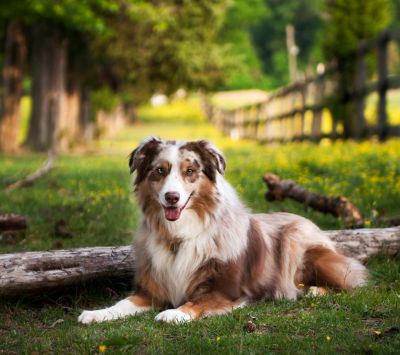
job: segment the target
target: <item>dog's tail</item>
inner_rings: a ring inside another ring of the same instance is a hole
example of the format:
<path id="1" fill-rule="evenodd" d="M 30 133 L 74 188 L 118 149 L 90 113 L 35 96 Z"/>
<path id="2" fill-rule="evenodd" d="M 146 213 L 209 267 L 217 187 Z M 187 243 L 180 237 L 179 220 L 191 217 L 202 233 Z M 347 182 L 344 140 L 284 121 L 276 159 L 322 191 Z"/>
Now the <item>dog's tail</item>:
<path id="1" fill-rule="evenodd" d="M 356 287 L 362 286 L 366 284 L 368 277 L 368 273 L 365 267 L 360 262 L 353 258 L 347 257 L 331 249 L 321 246 L 315 246 L 306 251 L 304 258 L 305 264 L 308 271 L 307 282 L 310 285 L 331 287 L 337 289 L 350 290 Z"/>

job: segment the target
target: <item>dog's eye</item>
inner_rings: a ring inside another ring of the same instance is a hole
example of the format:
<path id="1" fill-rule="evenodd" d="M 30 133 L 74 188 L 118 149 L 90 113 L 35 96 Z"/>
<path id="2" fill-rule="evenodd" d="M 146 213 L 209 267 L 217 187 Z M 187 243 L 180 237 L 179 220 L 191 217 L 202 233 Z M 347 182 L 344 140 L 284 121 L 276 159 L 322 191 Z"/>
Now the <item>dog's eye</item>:
<path id="1" fill-rule="evenodd" d="M 193 173 L 194 172 L 193 169 L 189 168 L 188 168 L 185 173 L 187 177 L 188 176 L 191 176 Z"/>
<path id="2" fill-rule="evenodd" d="M 156 169 L 157 173 L 160 175 L 164 175 L 164 169 L 160 167 Z"/>

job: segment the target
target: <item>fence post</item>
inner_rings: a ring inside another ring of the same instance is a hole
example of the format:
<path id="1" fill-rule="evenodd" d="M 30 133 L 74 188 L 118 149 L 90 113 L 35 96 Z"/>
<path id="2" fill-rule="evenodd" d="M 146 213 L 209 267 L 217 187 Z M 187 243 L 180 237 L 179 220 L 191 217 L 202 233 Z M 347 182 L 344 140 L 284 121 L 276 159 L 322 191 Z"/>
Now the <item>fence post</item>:
<path id="1" fill-rule="evenodd" d="M 315 91 L 314 106 L 320 105 L 320 107 L 316 107 L 313 111 L 312 131 L 311 133 L 313 140 L 318 141 L 321 139 L 322 133 L 322 117 L 323 109 L 322 102 L 324 97 L 325 85 L 324 81 L 321 75 L 317 75 L 315 82 Z"/>
<path id="2" fill-rule="evenodd" d="M 386 106 L 387 102 L 386 98 L 386 94 L 388 87 L 388 49 L 389 35 L 387 31 L 386 31 L 380 35 L 378 39 L 378 92 L 379 96 L 378 107 L 378 133 L 380 141 L 386 138 L 388 132 L 387 115 Z"/>
<path id="3" fill-rule="evenodd" d="M 365 86 L 367 77 L 365 59 L 364 61 L 365 52 L 361 49 L 357 50 L 356 71 L 356 75 L 355 79 L 353 95 L 353 99 L 355 102 L 355 108 L 354 112 L 356 116 L 354 131 L 355 138 L 360 139 L 365 135 L 365 118 L 364 114 L 365 106 Z"/>
<path id="4" fill-rule="evenodd" d="M 300 141 L 303 141 L 304 140 L 305 130 L 305 118 L 306 112 L 307 96 L 309 89 L 307 83 L 300 92 L 301 96 L 301 105 L 302 111 L 301 109 L 300 126 L 300 132 L 299 137 Z"/>

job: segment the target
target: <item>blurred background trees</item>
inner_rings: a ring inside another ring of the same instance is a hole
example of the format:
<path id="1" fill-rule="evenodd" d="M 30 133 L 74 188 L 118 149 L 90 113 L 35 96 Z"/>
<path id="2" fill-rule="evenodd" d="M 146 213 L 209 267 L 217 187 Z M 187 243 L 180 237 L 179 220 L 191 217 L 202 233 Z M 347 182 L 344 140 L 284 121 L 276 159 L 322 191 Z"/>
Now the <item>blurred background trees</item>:
<path id="1" fill-rule="evenodd" d="M 65 150 L 77 142 L 84 141 L 96 134 L 95 121 L 116 125 L 120 116 L 135 119 L 135 108 L 155 93 L 171 94 L 180 88 L 191 91 L 252 88 L 273 89 L 288 83 L 289 77 L 286 38 L 286 25 L 294 25 L 296 44 L 299 50 L 297 57 L 298 78 L 313 74 L 318 63 L 335 60 L 348 71 L 340 85 L 343 93 L 350 82 L 352 61 L 348 57 L 359 40 L 370 38 L 386 27 L 394 27 L 400 23 L 400 0 L 368 0 L 364 1 L 322 0 L 287 1 L 271 0 L 203 0 L 199 1 L 177 0 L 150 1 L 138 0 L 20 0 L 0 4 L 0 64 L 2 68 L 0 116 L 0 150 L 9 151 L 17 150 L 21 101 L 22 96 L 30 96 L 32 104 L 25 145 L 34 150 L 46 150 L 50 148 Z"/>
<path id="2" fill-rule="evenodd" d="M 74 142 L 87 136 L 93 114 L 100 110 L 110 111 L 119 105 L 124 105 L 124 110 L 149 98 L 151 94 L 158 91 L 168 94 L 183 86 L 189 89 L 208 88 L 214 87 L 223 83 L 224 47 L 217 44 L 217 35 L 223 20 L 226 2 L 204 1 L 199 2 L 179 1 L 165 1 L 161 2 L 110 0 L 69 0 L 61 2 L 50 0 L 25 0 L 14 3 L 2 4 L 0 8 L 1 37 L 7 44 L 2 52 L 3 73 L 0 139 L 2 150 L 13 150 L 16 146 L 18 119 L 17 108 L 22 95 L 23 78 L 30 80 L 25 82 L 31 91 L 32 108 L 26 145 L 35 150 L 64 149 Z"/>

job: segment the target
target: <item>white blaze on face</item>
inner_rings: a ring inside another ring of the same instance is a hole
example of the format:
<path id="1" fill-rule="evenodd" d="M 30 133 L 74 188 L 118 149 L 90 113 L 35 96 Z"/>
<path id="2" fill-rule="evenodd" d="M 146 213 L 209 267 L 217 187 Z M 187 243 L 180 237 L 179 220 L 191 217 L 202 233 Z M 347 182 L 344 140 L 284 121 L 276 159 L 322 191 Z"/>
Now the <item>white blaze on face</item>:
<path id="1" fill-rule="evenodd" d="M 165 151 L 160 154 L 161 160 L 167 160 L 171 165 L 171 169 L 165 180 L 164 184 L 159 193 L 159 199 L 164 208 L 166 218 L 172 221 L 177 220 L 185 207 L 190 197 L 190 191 L 187 191 L 187 187 L 182 177 L 180 168 L 181 166 L 181 153 L 176 145 L 168 147 Z M 172 206 L 166 199 L 166 193 L 175 193 L 179 194 L 179 199 L 177 203 Z"/>

